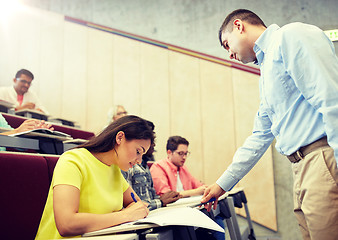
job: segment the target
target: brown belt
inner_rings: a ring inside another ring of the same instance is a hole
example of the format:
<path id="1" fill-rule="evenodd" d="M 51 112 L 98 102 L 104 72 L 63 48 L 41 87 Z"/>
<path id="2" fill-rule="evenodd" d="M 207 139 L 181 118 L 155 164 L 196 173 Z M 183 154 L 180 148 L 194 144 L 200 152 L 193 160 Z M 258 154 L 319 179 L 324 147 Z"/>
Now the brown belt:
<path id="1" fill-rule="evenodd" d="M 299 150 L 288 156 L 287 157 L 290 161 L 291 163 L 295 163 L 299 161 L 308 154 L 316 149 L 324 146 L 328 146 L 327 139 L 326 135 L 325 137 L 322 138 L 312 143 L 302 147 Z"/>

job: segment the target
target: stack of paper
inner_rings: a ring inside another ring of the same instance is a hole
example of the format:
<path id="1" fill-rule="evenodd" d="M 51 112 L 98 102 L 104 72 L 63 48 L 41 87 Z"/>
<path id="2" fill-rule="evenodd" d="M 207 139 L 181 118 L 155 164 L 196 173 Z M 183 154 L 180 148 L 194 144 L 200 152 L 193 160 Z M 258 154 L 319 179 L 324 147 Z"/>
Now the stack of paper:
<path id="1" fill-rule="evenodd" d="M 145 218 L 132 222 L 96 231 L 87 233 L 83 235 L 84 237 L 91 236 L 110 234 L 114 233 L 134 230 L 141 229 L 143 225 L 147 228 L 158 226 L 172 226 L 170 225 L 187 226 L 199 227 L 222 232 L 225 230 L 203 213 L 195 208 L 185 207 L 169 208 L 165 208 L 161 208 L 155 211 L 151 211 L 149 215 Z"/>

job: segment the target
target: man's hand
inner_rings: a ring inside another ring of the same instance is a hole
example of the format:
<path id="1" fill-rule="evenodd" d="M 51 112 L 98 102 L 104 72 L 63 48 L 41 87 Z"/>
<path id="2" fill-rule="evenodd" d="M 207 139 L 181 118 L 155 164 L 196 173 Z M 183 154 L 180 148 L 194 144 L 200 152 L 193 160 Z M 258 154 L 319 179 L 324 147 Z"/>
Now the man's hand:
<path id="1" fill-rule="evenodd" d="M 160 196 L 160 200 L 162 201 L 163 207 L 164 207 L 168 204 L 176 201 L 181 197 L 179 193 L 180 192 L 173 191 L 169 191 L 165 193 Z"/>
<path id="2" fill-rule="evenodd" d="M 206 188 L 208 189 L 206 189 L 204 192 L 204 194 L 201 200 L 202 203 L 205 203 L 204 205 L 208 212 L 209 210 L 210 212 L 212 205 L 214 205 L 214 210 L 216 209 L 218 201 L 218 198 L 226 192 L 220 187 L 220 186 L 215 183 Z M 217 199 L 213 202 L 215 203 L 211 202 L 207 203 L 209 200 L 213 197 L 214 197 Z"/>
<path id="3" fill-rule="evenodd" d="M 28 102 L 20 106 L 18 106 L 17 105 L 16 110 L 29 109 L 35 109 L 35 104 L 31 102 Z"/>

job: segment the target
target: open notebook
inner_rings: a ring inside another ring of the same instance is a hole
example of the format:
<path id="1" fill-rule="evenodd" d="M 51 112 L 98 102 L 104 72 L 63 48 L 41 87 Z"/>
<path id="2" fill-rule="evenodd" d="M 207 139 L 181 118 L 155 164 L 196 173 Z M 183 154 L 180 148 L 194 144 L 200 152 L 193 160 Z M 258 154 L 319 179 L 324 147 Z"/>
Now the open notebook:
<path id="1" fill-rule="evenodd" d="M 154 227 L 161 226 L 172 226 L 170 225 L 187 226 L 200 227 L 217 231 L 224 232 L 224 229 L 222 228 L 216 223 L 203 213 L 197 209 L 188 207 L 167 208 L 161 208 L 151 211 L 147 217 L 136 221 L 123 224 L 100 230 L 87 233 L 84 234 L 83 237 L 102 235 L 135 230 Z"/>
<path id="2" fill-rule="evenodd" d="M 72 139 L 72 137 L 68 134 L 58 131 L 42 128 L 38 129 L 35 129 L 22 132 L 14 134 L 9 135 L 12 136 L 16 136 L 35 137 L 41 137 L 57 139 L 61 141 L 68 140 Z"/>

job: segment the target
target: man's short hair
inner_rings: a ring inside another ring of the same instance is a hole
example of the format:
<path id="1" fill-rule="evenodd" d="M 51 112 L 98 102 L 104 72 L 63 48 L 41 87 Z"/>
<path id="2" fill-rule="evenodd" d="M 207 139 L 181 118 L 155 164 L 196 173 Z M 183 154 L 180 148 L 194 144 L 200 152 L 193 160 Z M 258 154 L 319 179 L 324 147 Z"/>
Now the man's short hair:
<path id="1" fill-rule="evenodd" d="M 34 79 L 34 75 L 28 70 L 24 69 L 19 70 L 16 74 L 15 77 L 16 78 L 21 78 L 19 77 L 23 74 L 27 76 L 33 80 Z"/>
<path id="2" fill-rule="evenodd" d="M 167 151 L 170 150 L 173 152 L 173 151 L 177 150 L 178 146 L 178 145 L 183 144 L 189 146 L 189 142 L 184 138 L 179 136 L 172 136 L 167 140 L 167 144 L 166 147 Z"/>
<path id="3" fill-rule="evenodd" d="M 265 27 L 267 27 L 266 26 L 262 20 L 261 21 L 260 17 L 253 12 L 249 10 L 245 9 L 237 9 L 230 13 L 225 19 L 219 30 L 219 39 L 222 46 L 222 43 L 223 45 L 221 35 L 222 37 L 222 32 L 226 29 L 227 31 L 232 32 L 233 29 L 232 24 L 235 19 L 239 19 L 243 21 L 245 21 L 253 25 L 261 25 Z"/>

